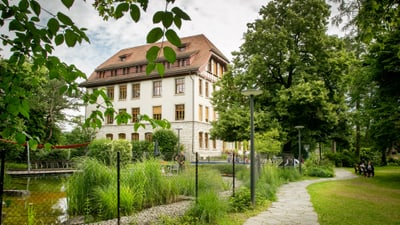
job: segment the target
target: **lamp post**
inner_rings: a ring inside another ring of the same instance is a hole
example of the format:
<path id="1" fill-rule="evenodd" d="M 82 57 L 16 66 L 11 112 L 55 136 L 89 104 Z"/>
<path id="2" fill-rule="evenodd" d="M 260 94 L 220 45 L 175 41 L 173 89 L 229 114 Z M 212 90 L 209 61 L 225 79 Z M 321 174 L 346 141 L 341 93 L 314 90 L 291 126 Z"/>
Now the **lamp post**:
<path id="1" fill-rule="evenodd" d="M 299 162 L 299 172 L 301 175 L 301 159 L 302 161 L 301 152 L 301 129 L 305 128 L 303 127 L 305 126 L 295 126 L 295 127 L 298 131 L 298 138 L 299 154 L 298 158 Z"/>
<path id="2" fill-rule="evenodd" d="M 250 164 L 250 175 L 251 181 L 250 179 L 251 198 L 251 202 L 254 207 L 255 203 L 255 166 L 254 157 L 255 153 L 254 146 L 254 96 L 256 96 L 262 94 L 262 90 L 252 89 L 248 89 L 241 92 L 241 93 L 246 96 L 250 96 Z"/>
<path id="3" fill-rule="evenodd" d="M 180 151 L 180 130 L 181 132 L 182 128 L 176 128 L 176 129 L 178 132 L 178 143 L 177 156 L 179 155 Z"/>

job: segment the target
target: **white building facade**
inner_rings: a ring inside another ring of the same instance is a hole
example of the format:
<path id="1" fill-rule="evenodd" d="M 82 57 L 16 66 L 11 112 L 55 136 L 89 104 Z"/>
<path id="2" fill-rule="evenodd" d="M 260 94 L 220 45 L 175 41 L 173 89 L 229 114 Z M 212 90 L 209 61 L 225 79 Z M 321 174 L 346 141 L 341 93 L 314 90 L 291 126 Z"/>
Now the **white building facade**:
<path id="1" fill-rule="evenodd" d="M 217 120 L 218 114 L 213 108 L 211 101 L 212 94 L 215 90 L 215 84 L 226 70 L 228 61 L 224 55 L 203 35 L 182 38 L 182 47 L 178 48 L 174 47 L 177 54 L 177 60 L 173 65 L 160 58 L 159 62 L 163 63 L 166 69 L 163 77 L 155 73 L 146 76 L 145 70 L 146 64 L 145 53 L 152 45 L 145 45 L 122 50 L 101 64 L 81 86 L 86 88 L 90 92 L 101 88 L 105 89 L 117 112 L 126 111 L 132 115 L 132 119 L 128 124 L 117 125 L 112 117 L 105 118 L 104 124 L 97 134 L 97 138 L 102 138 L 152 141 L 152 135 L 154 131 L 149 125 L 134 132 L 133 126 L 138 115 L 145 114 L 155 119 L 167 119 L 171 124 L 171 128 L 180 138 L 180 143 L 184 148 L 187 159 L 194 160 L 194 153 L 198 152 L 200 157 L 217 156 L 221 155 L 224 147 L 222 141 L 210 139 L 211 121 Z M 86 117 L 93 111 L 98 109 L 95 104 L 86 106 Z M 164 46 L 173 46 L 166 42 Z"/>

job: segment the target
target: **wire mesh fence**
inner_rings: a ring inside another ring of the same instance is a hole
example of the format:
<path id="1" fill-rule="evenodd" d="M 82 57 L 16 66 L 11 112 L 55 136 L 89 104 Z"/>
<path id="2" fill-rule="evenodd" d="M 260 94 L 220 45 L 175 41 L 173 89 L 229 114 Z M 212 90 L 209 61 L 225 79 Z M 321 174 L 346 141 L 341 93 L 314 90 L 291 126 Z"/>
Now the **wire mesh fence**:
<path id="1" fill-rule="evenodd" d="M 150 160 L 145 163 L 138 163 L 126 165 L 120 165 L 119 157 L 114 165 L 104 165 L 96 160 L 86 159 L 85 163 L 57 162 L 48 163 L 44 162 L 38 163 L 29 170 L 13 171 L 6 169 L 3 165 L 7 165 L 2 155 L 2 166 L 1 174 L 3 174 L 1 188 L 1 224 L 7 225 L 22 224 L 32 225 L 37 224 L 83 224 L 114 219 L 113 224 L 120 224 L 119 218 L 152 206 L 171 203 L 179 195 L 174 180 L 183 168 L 175 161 Z M 194 179 L 194 174 L 190 176 Z"/>

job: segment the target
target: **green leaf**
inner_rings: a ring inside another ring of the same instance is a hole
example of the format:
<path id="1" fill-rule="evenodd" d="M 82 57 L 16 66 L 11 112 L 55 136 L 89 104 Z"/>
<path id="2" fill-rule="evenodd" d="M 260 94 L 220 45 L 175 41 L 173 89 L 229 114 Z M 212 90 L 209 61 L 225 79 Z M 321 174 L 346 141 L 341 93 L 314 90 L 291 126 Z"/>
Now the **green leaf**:
<path id="1" fill-rule="evenodd" d="M 29 6 L 29 2 L 26 0 L 22 0 L 18 3 L 20 4 L 18 5 L 21 11 L 23 11 L 27 10 Z"/>
<path id="2" fill-rule="evenodd" d="M 20 132 L 18 132 L 17 134 L 16 132 L 15 138 L 18 144 L 22 144 L 26 142 L 26 138 L 25 134 L 24 134 Z"/>
<path id="3" fill-rule="evenodd" d="M 31 6 L 31 7 L 34 12 L 37 16 L 39 16 L 41 12 L 41 8 L 40 4 L 36 1 L 32 1 L 30 2 Z"/>
<path id="4" fill-rule="evenodd" d="M 156 24 L 162 21 L 163 20 L 164 12 L 165 11 L 157 11 L 153 16 L 153 23 Z"/>
<path id="5" fill-rule="evenodd" d="M 57 35 L 56 35 L 55 39 L 55 43 L 57 46 L 62 44 L 64 41 L 64 35 L 60 34 L 59 34 Z"/>
<path id="6" fill-rule="evenodd" d="M 156 46 L 152 46 L 147 52 L 146 55 L 146 59 L 151 62 L 154 62 L 157 58 L 159 53 L 160 47 Z"/>
<path id="7" fill-rule="evenodd" d="M 35 139 L 31 139 L 28 141 L 30 149 L 35 150 L 37 149 L 38 143 Z"/>
<path id="8" fill-rule="evenodd" d="M 167 30 L 165 34 L 168 41 L 177 47 L 180 47 L 181 45 L 181 41 L 179 37 L 174 30 L 170 29 L 168 30 Z"/>
<path id="9" fill-rule="evenodd" d="M 174 7 L 171 11 L 175 13 L 175 15 L 184 20 L 191 20 L 190 16 L 183 11 L 179 8 L 178 7 Z"/>
<path id="10" fill-rule="evenodd" d="M 152 63 L 148 63 L 146 67 L 146 74 L 148 75 L 155 69 L 156 65 L 153 61 Z"/>
<path id="11" fill-rule="evenodd" d="M 169 63 L 174 63 L 176 60 L 176 55 L 175 51 L 170 47 L 166 46 L 163 48 L 163 52 L 164 56 Z"/>
<path id="12" fill-rule="evenodd" d="M 160 76 L 163 77 L 163 76 L 165 72 L 165 68 L 163 64 L 161 63 L 156 63 L 156 68 Z"/>
<path id="13" fill-rule="evenodd" d="M 68 47 L 72 47 L 75 46 L 76 42 L 77 42 L 77 38 L 76 34 L 72 31 L 70 30 L 66 30 L 65 35 L 65 41 Z"/>
<path id="14" fill-rule="evenodd" d="M 116 9 L 115 12 L 114 17 L 117 19 L 122 17 L 124 12 L 127 12 L 129 9 L 129 4 L 126 2 L 122 2 L 124 3 L 119 4 Z"/>
<path id="15" fill-rule="evenodd" d="M 147 43 L 154 43 L 160 40 L 163 36 L 163 30 L 161 28 L 157 27 L 158 28 L 153 28 L 148 34 L 146 39 L 147 41 Z"/>
<path id="16" fill-rule="evenodd" d="M 174 23 L 177 28 L 180 29 L 182 25 L 182 21 L 180 17 L 175 16 L 174 19 Z"/>
<path id="17" fill-rule="evenodd" d="M 70 26 L 74 25 L 73 24 L 73 21 L 67 16 L 64 14 L 60 12 L 57 13 L 57 18 L 64 24 Z"/>
<path id="18" fill-rule="evenodd" d="M 73 5 L 74 1 L 75 0 L 62 0 L 62 2 L 68 9 Z"/>
<path id="19" fill-rule="evenodd" d="M 170 12 L 165 12 L 163 17 L 162 20 L 163 25 L 165 28 L 169 28 L 172 25 L 173 21 L 173 14 Z"/>
<path id="20" fill-rule="evenodd" d="M 47 25 L 51 34 L 56 35 L 58 31 L 60 26 L 58 20 L 54 19 L 56 18 L 52 18 L 48 21 Z"/>
<path id="21" fill-rule="evenodd" d="M 135 4 L 131 4 L 130 9 L 130 15 L 133 20 L 133 21 L 138 22 L 140 18 L 141 13 L 140 12 L 140 8 Z"/>
<path id="22" fill-rule="evenodd" d="M 52 148 L 52 144 L 49 143 L 45 143 L 44 147 L 46 150 L 50 150 Z"/>
<path id="23" fill-rule="evenodd" d="M 25 29 L 23 25 L 18 21 L 20 20 L 14 19 L 16 20 L 12 20 L 9 24 L 9 30 L 12 31 L 25 31 Z"/>

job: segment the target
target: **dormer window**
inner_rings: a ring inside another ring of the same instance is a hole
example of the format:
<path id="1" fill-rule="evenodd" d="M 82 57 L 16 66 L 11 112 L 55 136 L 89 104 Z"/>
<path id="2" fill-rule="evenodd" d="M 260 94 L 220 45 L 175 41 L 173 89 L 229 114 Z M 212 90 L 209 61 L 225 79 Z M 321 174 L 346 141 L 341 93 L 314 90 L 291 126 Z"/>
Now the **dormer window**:
<path id="1" fill-rule="evenodd" d="M 180 51 L 185 51 L 187 46 L 189 45 L 186 43 L 182 43 L 180 47 L 177 49 Z"/>
<path id="2" fill-rule="evenodd" d="M 121 62 L 126 61 L 127 55 L 123 55 L 119 56 L 119 58 Z"/>

